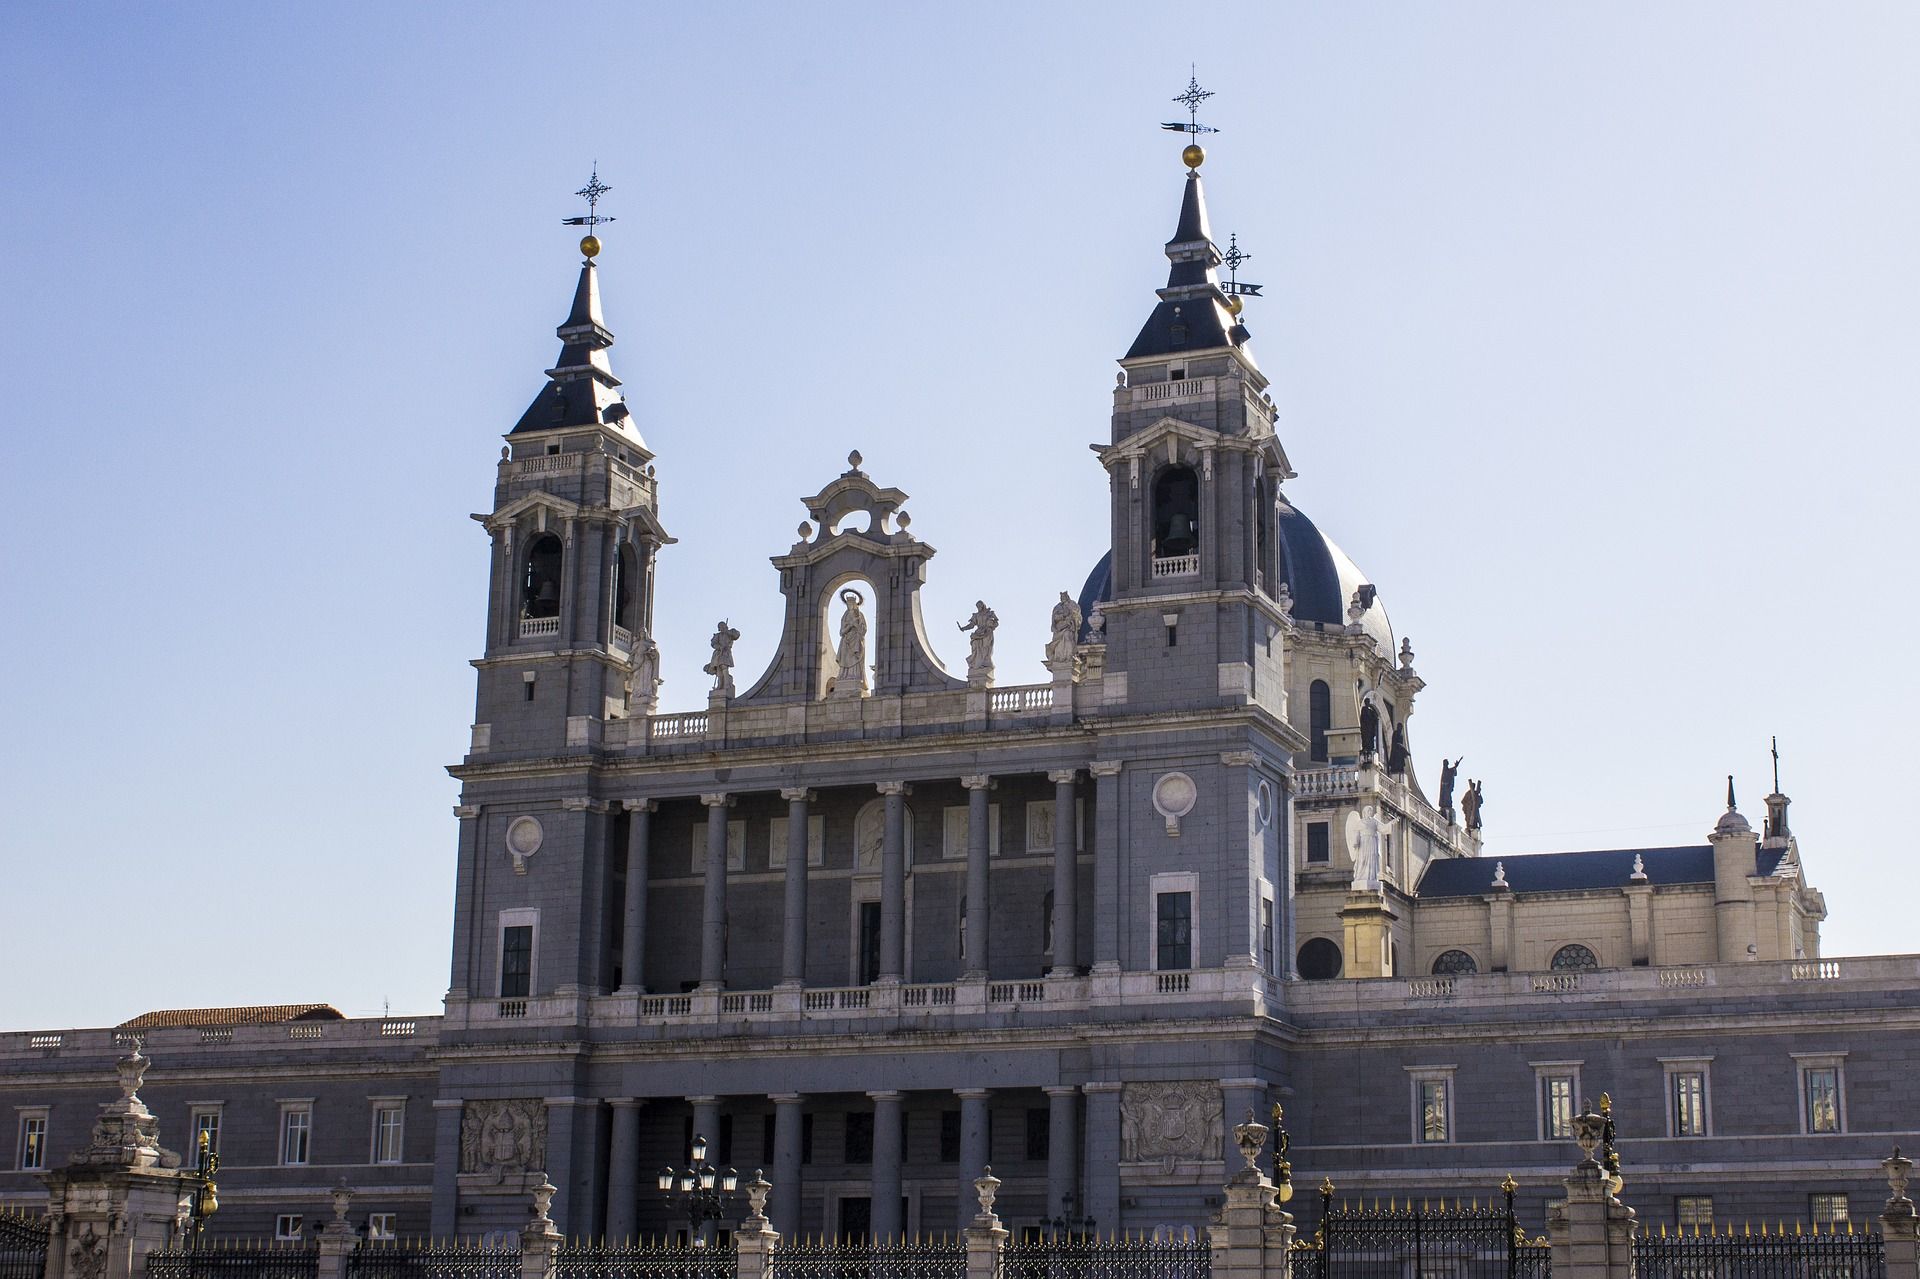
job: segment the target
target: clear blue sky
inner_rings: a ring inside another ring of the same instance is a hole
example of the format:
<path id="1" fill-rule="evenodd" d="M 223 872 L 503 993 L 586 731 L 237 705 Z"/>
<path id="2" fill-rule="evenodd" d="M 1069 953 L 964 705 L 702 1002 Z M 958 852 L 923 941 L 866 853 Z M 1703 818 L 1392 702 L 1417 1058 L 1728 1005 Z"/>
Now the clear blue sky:
<path id="1" fill-rule="evenodd" d="M 1206 171 L 1216 233 L 1238 232 L 1267 295 L 1247 315 L 1299 477 L 1287 490 L 1369 573 L 1429 683 L 1411 727 L 1425 776 L 1443 751 L 1485 780 L 1491 852 L 1701 841 L 1731 770 L 1755 813 L 1775 732 L 1809 872 L 1829 900 L 1828 953 L 1912 951 L 1908 728 L 1915 717 L 1914 417 L 1920 405 L 1919 10 L 1908 4 L 792 5 L 14 5 L 0 21 L 0 104 L 8 178 L 0 195 L 0 362 L 5 430 L 4 937 L 12 967 L 0 1027 L 108 1024 L 156 1006 L 329 999 L 351 1013 L 434 1010 L 445 987 L 456 827 L 446 766 L 463 754 L 482 628 L 487 542 L 466 515 L 487 506 L 500 437 L 541 384 L 577 262 L 567 216 L 594 160 L 613 189 L 603 275 L 615 363 L 659 464 L 672 547 L 659 594 L 669 709 L 699 704 L 705 635 L 723 614 L 739 625 L 743 681 L 768 658 L 781 614 L 773 569 L 809 494 L 861 449 L 874 476 L 911 492 L 915 531 L 939 548 L 926 594 L 930 628 L 962 660 L 951 625 L 982 595 L 999 610 L 1002 682 L 1037 678 L 1048 603 L 1081 581 L 1106 541 L 1104 477 L 1085 446 L 1105 436 L 1114 365 L 1150 306 L 1179 193 L 1178 139 L 1156 130 L 1196 60 L 1218 126 Z"/>

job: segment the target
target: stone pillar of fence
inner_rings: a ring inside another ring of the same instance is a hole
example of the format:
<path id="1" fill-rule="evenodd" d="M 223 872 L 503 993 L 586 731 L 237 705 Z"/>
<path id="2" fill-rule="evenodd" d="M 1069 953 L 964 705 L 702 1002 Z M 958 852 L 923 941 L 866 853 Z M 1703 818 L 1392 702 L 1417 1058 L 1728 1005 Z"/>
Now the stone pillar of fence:
<path id="1" fill-rule="evenodd" d="M 1589 1112 L 1575 1117 L 1576 1134 L 1584 1156 L 1564 1182 L 1567 1199 L 1549 1204 L 1547 1216 L 1551 1248 L 1553 1279 L 1633 1279 L 1633 1238 L 1637 1225 L 1635 1214 L 1612 1193 L 1612 1176 L 1593 1155 L 1607 1123 L 1600 1115 Z"/>
<path id="2" fill-rule="evenodd" d="M 992 1174 L 990 1166 L 986 1166 L 981 1177 L 973 1183 L 978 1198 L 979 1212 L 964 1230 L 967 1279 L 1000 1279 L 1002 1256 L 1008 1234 L 994 1210 L 994 1204 L 1001 1181 Z"/>
<path id="3" fill-rule="evenodd" d="M 769 1279 L 773 1272 L 773 1256 L 781 1235 L 772 1228 L 765 1210 L 772 1187 L 757 1170 L 754 1179 L 745 1186 L 751 1211 L 734 1233 L 736 1253 L 736 1279 Z"/>
<path id="4" fill-rule="evenodd" d="M 543 1171 L 539 1183 L 532 1191 L 535 1212 L 533 1217 L 521 1231 L 519 1236 L 521 1279 L 553 1279 L 557 1272 L 557 1252 L 563 1239 L 550 1216 L 550 1208 L 557 1189 Z"/>
<path id="5" fill-rule="evenodd" d="M 1276 1206 L 1276 1187 L 1261 1171 L 1257 1163 L 1270 1129 L 1254 1120 L 1250 1111 L 1248 1120 L 1234 1129 L 1235 1141 L 1247 1165 L 1230 1178 L 1224 1188 L 1224 1204 L 1208 1232 L 1212 1251 L 1211 1279 L 1290 1279 L 1291 1249 L 1295 1234 L 1292 1215 Z"/>
<path id="6" fill-rule="evenodd" d="M 359 1240 L 349 1219 L 352 1192 L 343 1178 L 330 1195 L 334 1218 L 319 1232 L 316 1279 L 345 1279 L 348 1258 L 358 1245 Z"/>
<path id="7" fill-rule="evenodd" d="M 1899 1148 L 1895 1147 L 1891 1156 L 1882 1162 L 1890 1188 L 1890 1196 L 1883 1209 L 1881 1221 L 1887 1279 L 1920 1279 L 1920 1222 L 1916 1218 L 1916 1208 L 1907 1191 L 1913 1161 L 1901 1155 Z"/>
<path id="8" fill-rule="evenodd" d="M 160 1147 L 158 1121 L 136 1093 L 149 1064 L 136 1038 L 129 1053 L 117 1062 L 121 1096 L 102 1107 L 87 1148 L 75 1154 L 66 1167 L 41 1176 L 49 1194 L 49 1245 L 45 1274 L 48 1279 L 82 1275 L 92 1279 L 136 1279 L 143 1276 L 148 1252 L 182 1244 L 201 1179 L 197 1173 L 181 1169 L 179 1156 Z"/>

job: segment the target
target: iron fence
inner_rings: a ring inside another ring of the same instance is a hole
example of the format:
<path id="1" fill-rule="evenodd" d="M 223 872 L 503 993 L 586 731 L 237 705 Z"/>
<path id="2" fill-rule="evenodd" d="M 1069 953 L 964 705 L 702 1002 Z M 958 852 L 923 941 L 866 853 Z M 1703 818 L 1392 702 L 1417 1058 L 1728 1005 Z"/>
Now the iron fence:
<path id="1" fill-rule="evenodd" d="M 1414 1206 L 1410 1200 L 1405 1208 L 1335 1204 L 1326 1196 L 1316 1240 L 1295 1252 L 1294 1265 L 1309 1279 L 1548 1279 L 1551 1272 L 1550 1250 L 1541 1242 L 1530 1242 L 1515 1220 L 1510 1192 L 1504 1204 Z"/>
<path id="2" fill-rule="evenodd" d="M 300 1242 L 230 1241 L 212 1240 L 187 1249 L 157 1249 L 146 1254 L 147 1279 L 317 1279 L 318 1253 L 316 1245 Z"/>
<path id="3" fill-rule="evenodd" d="M 1004 1251 L 1004 1279 L 1210 1279 L 1213 1253 L 1206 1242 L 1123 1237 L 1056 1237 L 1009 1243 Z"/>
<path id="4" fill-rule="evenodd" d="M 49 1243 L 49 1227 L 46 1218 L 0 1212 L 0 1279 L 41 1279 L 45 1266 Z"/>
<path id="5" fill-rule="evenodd" d="M 487 1247 L 477 1241 L 443 1240 L 393 1241 L 364 1242 L 347 1256 L 346 1279 L 518 1279 L 520 1272 L 520 1254 L 516 1247 Z"/>
<path id="6" fill-rule="evenodd" d="M 1633 1249 L 1636 1272 L 1640 1279 L 1886 1279 L 1883 1239 L 1877 1233 L 1844 1231 L 1804 1233 L 1734 1233 L 1726 1230 L 1653 1235 L 1636 1238 Z"/>
<path id="7" fill-rule="evenodd" d="M 646 1241 L 615 1243 L 610 1242 L 568 1241 L 556 1252 L 557 1279 L 735 1279 L 736 1255 L 731 1247 L 691 1247 L 683 1244 Z"/>
<path id="8" fill-rule="evenodd" d="M 775 1273 L 782 1279 L 966 1279 L 966 1254 L 964 1241 L 956 1237 L 883 1243 L 860 1242 L 779 1244 L 774 1254 Z"/>

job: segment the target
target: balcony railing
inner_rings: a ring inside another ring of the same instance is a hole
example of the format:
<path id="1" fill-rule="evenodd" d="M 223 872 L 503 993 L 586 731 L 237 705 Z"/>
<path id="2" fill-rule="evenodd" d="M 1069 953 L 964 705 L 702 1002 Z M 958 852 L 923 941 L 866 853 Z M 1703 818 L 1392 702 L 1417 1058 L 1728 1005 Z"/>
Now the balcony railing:
<path id="1" fill-rule="evenodd" d="M 519 622 L 518 637 L 524 639 L 558 636 L 560 618 L 557 616 L 542 618 L 522 617 Z"/>
<path id="2" fill-rule="evenodd" d="M 1190 555 L 1169 557 L 1154 557 L 1151 564 L 1151 575 L 1154 580 L 1199 576 L 1200 568 L 1199 554 L 1195 553 Z"/>
<path id="3" fill-rule="evenodd" d="M 999 713 L 1018 713 L 1051 710 L 1053 703 L 1052 685 L 1030 685 L 996 689 L 991 692 L 989 702 L 989 711 Z"/>

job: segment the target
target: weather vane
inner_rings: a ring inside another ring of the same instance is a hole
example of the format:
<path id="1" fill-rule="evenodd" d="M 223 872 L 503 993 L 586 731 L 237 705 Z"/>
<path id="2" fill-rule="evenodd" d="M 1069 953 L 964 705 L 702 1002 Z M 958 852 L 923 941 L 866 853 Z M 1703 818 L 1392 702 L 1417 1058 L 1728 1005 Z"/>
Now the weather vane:
<path id="1" fill-rule="evenodd" d="M 1201 134 L 1217 133 L 1219 129 L 1200 124 L 1197 120 L 1198 105 L 1213 96 L 1213 92 L 1202 89 L 1198 84 L 1192 68 L 1190 68 L 1190 83 L 1186 90 L 1172 100 L 1183 105 L 1188 109 L 1190 118 L 1188 122 L 1166 122 L 1161 126 L 1164 130 L 1187 133 L 1197 138 Z"/>
<path id="2" fill-rule="evenodd" d="M 1228 267 L 1230 275 L 1229 281 L 1221 285 L 1222 292 L 1230 296 L 1260 296 L 1261 284 L 1237 282 L 1237 270 L 1239 265 L 1251 259 L 1252 255 L 1238 249 L 1237 242 L 1237 234 L 1231 235 L 1229 247 L 1221 256 L 1222 262 Z"/>
<path id="3" fill-rule="evenodd" d="M 563 225 L 587 227 L 587 233 L 582 239 L 580 245 L 583 254 L 589 258 L 595 257 L 600 249 L 600 243 L 595 232 L 596 226 L 617 220 L 612 216 L 597 214 L 597 205 L 600 199 L 613 188 L 598 181 L 596 159 L 588 184 L 574 194 L 587 200 L 589 211 L 588 215 L 563 218 Z"/>

